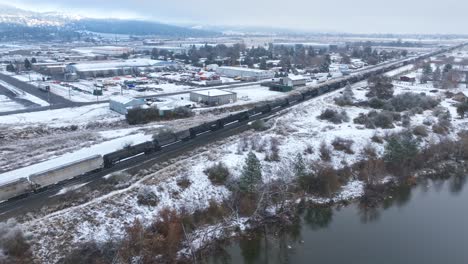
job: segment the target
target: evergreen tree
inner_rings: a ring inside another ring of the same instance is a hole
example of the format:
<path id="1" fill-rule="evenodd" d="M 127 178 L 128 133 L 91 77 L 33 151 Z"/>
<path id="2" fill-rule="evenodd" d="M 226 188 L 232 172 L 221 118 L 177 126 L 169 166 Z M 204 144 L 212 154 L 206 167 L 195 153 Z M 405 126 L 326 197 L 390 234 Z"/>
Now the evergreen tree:
<path id="1" fill-rule="evenodd" d="M 434 70 L 433 75 L 433 81 L 440 81 L 442 76 L 441 70 L 439 66 L 436 66 L 438 67 Z"/>
<path id="2" fill-rule="evenodd" d="M 9 63 L 11 64 L 9 64 L 6 66 L 6 70 L 9 72 L 15 72 L 15 68 L 13 64 Z"/>
<path id="3" fill-rule="evenodd" d="M 24 66 L 26 70 L 30 70 L 31 68 L 31 62 L 26 58 L 24 62 Z"/>
<path id="4" fill-rule="evenodd" d="M 260 69 L 265 70 L 267 70 L 267 64 L 265 59 L 262 59 L 260 63 Z"/>
<path id="5" fill-rule="evenodd" d="M 36 63 L 37 63 L 37 62 L 36 58 L 33 57 L 31 61 L 31 63 L 34 63 L 32 64 Z"/>
<path id="6" fill-rule="evenodd" d="M 294 162 L 293 163 L 293 170 L 295 174 L 295 176 L 299 178 L 300 179 L 306 176 L 306 168 L 304 160 L 302 155 L 300 154 L 302 153 L 298 153 Z"/>
<path id="7" fill-rule="evenodd" d="M 457 107 L 457 112 L 462 119 L 466 117 L 465 116 L 466 112 L 468 112 L 468 102 L 463 102 L 465 103 L 460 103 Z"/>
<path id="8" fill-rule="evenodd" d="M 397 167 L 402 166 L 404 167 L 409 165 L 419 151 L 418 146 L 418 142 L 412 138 L 411 134 L 406 134 L 398 136 L 394 136 L 389 139 L 385 147 L 384 158 L 385 162 L 393 166 Z"/>
<path id="9" fill-rule="evenodd" d="M 262 182 L 262 168 L 259 160 L 253 152 L 249 152 L 249 153 L 245 161 L 245 164 L 243 168 L 239 184 L 240 189 L 245 192 L 253 193 L 256 189 L 256 185 Z"/>

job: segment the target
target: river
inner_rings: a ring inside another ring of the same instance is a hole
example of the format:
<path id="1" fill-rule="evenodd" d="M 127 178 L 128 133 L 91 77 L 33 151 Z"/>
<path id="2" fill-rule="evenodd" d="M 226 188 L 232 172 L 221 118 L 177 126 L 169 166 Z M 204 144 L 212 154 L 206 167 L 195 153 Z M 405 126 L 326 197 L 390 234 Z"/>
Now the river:
<path id="1" fill-rule="evenodd" d="M 237 240 L 224 247 L 216 256 L 211 258 L 209 263 L 267 263 L 271 264 L 288 263 L 350 263 L 371 264 L 402 263 L 468 264 L 468 191 L 465 187 L 466 178 L 453 178 L 446 181 L 428 181 L 415 187 L 401 187 L 381 208 L 369 210 L 361 209 L 357 203 L 341 208 L 312 208 L 304 209 L 298 222 L 285 232 L 279 232 L 275 235 L 265 235 L 261 232 L 254 236 Z"/>

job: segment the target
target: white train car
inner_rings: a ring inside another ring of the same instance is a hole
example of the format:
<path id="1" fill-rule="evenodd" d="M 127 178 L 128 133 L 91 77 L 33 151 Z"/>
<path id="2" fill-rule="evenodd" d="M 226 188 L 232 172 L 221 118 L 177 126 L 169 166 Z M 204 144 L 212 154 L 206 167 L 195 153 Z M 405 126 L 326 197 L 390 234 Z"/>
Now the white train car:
<path id="1" fill-rule="evenodd" d="M 0 201 L 5 201 L 9 199 L 20 195 L 25 194 L 31 191 L 31 186 L 29 181 L 25 178 L 21 178 L 19 179 L 13 180 L 4 184 L 0 185 Z"/>
<path id="2" fill-rule="evenodd" d="M 33 174 L 29 176 L 29 180 L 36 185 L 38 185 L 34 187 L 44 187 L 55 184 L 62 181 L 67 180 L 92 171 L 102 168 L 103 164 L 103 159 L 101 155 L 96 155 L 91 157 L 83 159 L 41 172 Z"/>

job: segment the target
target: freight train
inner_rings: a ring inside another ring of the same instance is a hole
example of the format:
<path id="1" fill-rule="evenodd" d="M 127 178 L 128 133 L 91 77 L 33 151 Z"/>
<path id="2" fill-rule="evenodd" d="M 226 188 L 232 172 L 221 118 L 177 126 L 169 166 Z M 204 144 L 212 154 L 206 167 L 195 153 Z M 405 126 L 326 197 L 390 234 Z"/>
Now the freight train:
<path id="1" fill-rule="evenodd" d="M 165 147 L 177 143 L 192 140 L 202 134 L 219 130 L 230 124 L 237 122 L 245 122 L 253 119 L 259 115 L 265 115 L 285 108 L 338 89 L 343 87 L 348 83 L 354 83 L 365 80 L 372 75 L 377 75 L 410 64 L 414 63 L 419 60 L 423 60 L 435 55 L 453 50 L 465 45 L 464 44 L 451 48 L 445 49 L 418 57 L 409 59 L 399 62 L 390 63 L 386 65 L 380 65 L 356 74 L 332 80 L 314 87 L 306 87 L 298 90 L 286 97 L 272 101 L 260 103 L 256 106 L 249 110 L 238 113 L 182 131 L 175 133 L 163 133 L 156 136 L 153 140 L 124 148 L 102 156 L 98 155 L 94 156 L 42 172 L 31 175 L 27 178 L 22 178 L 0 185 L 0 201 L 4 201 L 19 196 L 27 195 L 33 192 L 42 190 L 60 182 L 72 179 L 81 175 L 111 168 L 116 164 L 139 155 L 148 155 L 153 153 L 162 151 Z"/>

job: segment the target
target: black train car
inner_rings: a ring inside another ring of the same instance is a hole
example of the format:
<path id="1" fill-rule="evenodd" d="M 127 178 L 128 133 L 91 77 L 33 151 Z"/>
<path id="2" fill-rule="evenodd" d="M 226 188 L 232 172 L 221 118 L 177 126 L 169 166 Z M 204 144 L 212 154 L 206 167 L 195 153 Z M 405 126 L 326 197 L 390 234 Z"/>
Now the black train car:
<path id="1" fill-rule="evenodd" d="M 105 168 L 109 168 L 111 167 L 118 162 L 124 159 L 125 159 L 144 153 L 144 154 L 148 154 L 154 152 L 154 143 L 150 141 L 149 141 L 147 142 L 146 142 L 131 146 L 123 148 L 123 149 L 107 154 L 103 156 L 104 162 L 104 166 Z"/>
<path id="2" fill-rule="evenodd" d="M 219 124 L 218 124 L 221 128 L 228 124 L 238 121 L 239 122 L 241 122 L 249 119 L 249 113 L 248 111 L 244 111 L 239 113 L 230 115 L 226 117 L 219 119 Z"/>
<path id="3" fill-rule="evenodd" d="M 191 139 L 192 138 L 194 138 L 198 135 L 209 131 L 215 131 L 221 128 L 219 124 L 218 120 L 210 122 L 209 122 L 189 129 Z"/>

